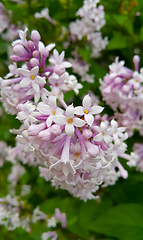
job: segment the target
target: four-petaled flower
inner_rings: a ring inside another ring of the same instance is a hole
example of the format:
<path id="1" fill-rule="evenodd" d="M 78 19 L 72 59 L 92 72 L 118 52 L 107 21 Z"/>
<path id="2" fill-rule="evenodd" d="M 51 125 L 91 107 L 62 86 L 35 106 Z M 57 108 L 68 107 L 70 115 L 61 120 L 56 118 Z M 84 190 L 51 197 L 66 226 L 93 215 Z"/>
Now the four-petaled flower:
<path id="1" fill-rule="evenodd" d="M 33 68 L 32 67 L 31 71 L 30 71 L 26 69 L 21 69 L 23 68 L 18 69 L 18 73 L 23 76 L 24 76 L 24 77 L 20 83 L 19 84 L 19 85 L 21 88 L 28 87 L 30 84 L 32 87 L 35 91 L 35 92 L 39 93 L 40 89 L 39 85 L 40 86 L 43 87 L 46 82 L 44 77 L 42 77 L 38 75 L 39 69 L 39 67 L 37 66 Z"/>
<path id="2" fill-rule="evenodd" d="M 66 110 L 65 112 L 65 116 L 63 115 L 57 115 L 54 117 L 53 118 L 54 122 L 60 125 L 65 125 L 65 130 L 68 136 L 72 136 L 74 133 L 74 126 L 77 127 L 81 127 L 85 125 L 85 121 L 79 118 L 75 117 L 74 116 L 74 109 L 73 105 L 69 105 Z"/>
<path id="3" fill-rule="evenodd" d="M 84 114 L 84 118 L 85 120 L 88 124 L 89 125 L 91 126 L 93 124 L 94 120 L 93 114 L 98 114 L 102 112 L 103 111 L 103 107 L 97 106 L 92 106 L 91 108 L 91 97 L 88 95 L 90 94 L 87 95 L 83 98 L 82 105 L 83 103 L 83 107 L 80 106 L 76 107 L 75 106 L 74 113 L 80 116 L 83 116 Z"/>

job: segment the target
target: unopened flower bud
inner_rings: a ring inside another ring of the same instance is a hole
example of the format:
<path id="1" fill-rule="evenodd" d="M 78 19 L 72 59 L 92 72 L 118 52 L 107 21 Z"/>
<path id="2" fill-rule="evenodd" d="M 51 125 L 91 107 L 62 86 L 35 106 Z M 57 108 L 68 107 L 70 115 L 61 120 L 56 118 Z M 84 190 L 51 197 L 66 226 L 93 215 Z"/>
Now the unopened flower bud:
<path id="1" fill-rule="evenodd" d="M 140 57 L 137 55 L 136 54 L 133 58 L 133 60 L 135 67 L 135 71 L 138 71 L 139 67 Z"/>
<path id="2" fill-rule="evenodd" d="M 41 38 L 41 37 L 38 31 L 34 30 L 31 32 L 31 39 L 35 42 L 39 42 Z"/>
<path id="3" fill-rule="evenodd" d="M 32 53 L 34 50 L 34 43 L 33 42 L 29 40 L 28 42 L 28 46 L 27 46 Z"/>
<path id="4" fill-rule="evenodd" d="M 32 60 L 31 58 L 29 62 L 30 64 L 30 65 L 32 68 L 36 66 L 39 66 L 39 60 L 36 58 L 32 58 Z"/>
<path id="5" fill-rule="evenodd" d="M 40 131 L 45 129 L 46 127 L 45 121 L 44 123 L 38 124 L 39 125 L 34 125 L 34 124 L 29 127 L 28 131 L 29 135 L 34 136 L 38 135 Z"/>
<path id="6" fill-rule="evenodd" d="M 21 57 L 25 54 L 26 50 L 25 49 L 22 45 L 18 44 L 13 48 L 14 53 L 18 56 Z"/>
<path id="7" fill-rule="evenodd" d="M 83 132 L 83 134 L 82 134 L 85 139 L 87 139 L 91 138 L 93 133 L 91 133 L 93 132 L 88 129 L 84 129 Z"/>
<path id="8" fill-rule="evenodd" d="M 39 51 L 35 50 L 33 53 L 33 57 L 39 59 Z"/>

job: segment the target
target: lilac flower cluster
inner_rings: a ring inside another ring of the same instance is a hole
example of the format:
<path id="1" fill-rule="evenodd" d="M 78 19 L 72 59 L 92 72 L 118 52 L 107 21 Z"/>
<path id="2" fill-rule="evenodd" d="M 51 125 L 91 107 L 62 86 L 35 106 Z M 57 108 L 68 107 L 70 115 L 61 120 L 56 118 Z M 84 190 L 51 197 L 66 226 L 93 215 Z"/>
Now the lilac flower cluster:
<path id="1" fill-rule="evenodd" d="M 15 229 L 20 227 L 29 233 L 32 229 L 32 225 L 38 222 L 38 221 L 42 221 L 47 227 L 48 231 L 43 233 L 41 236 L 41 240 L 46 240 L 50 238 L 48 237 L 53 237 L 52 239 L 56 240 L 58 236 L 56 232 L 57 231 L 50 231 L 50 228 L 56 228 L 57 224 L 57 223 L 61 223 L 62 228 L 66 228 L 67 224 L 66 215 L 65 213 L 61 213 L 59 209 L 57 208 L 55 209 L 55 213 L 52 217 L 45 214 L 44 212 L 40 211 L 39 206 L 36 207 L 32 213 L 29 208 L 28 210 L 25 205 L 24 201 L 21 200 L 20 196 L 14 196 L 8 195 L 0 199 L 0 225 L 4 225 L 9 231 L 15 230 Z M 25 214 L 22 213 L 25 212 Z"/>
<path id="2" fill-rule="evenodd" d="M 55 44 L 49 44 L 46 48 L 40 40 L 40 35 L 35 29 L 31 34 L 31 40 L 26 39 L 27 28 L 25 31 L 19 31 L 20 39 L 13 42 L 13 49 L 14 53 L 11 57 L 15 64 L 9 66 L 10 72 L 3 80 L 1 77 L 1 100 L 7 112 L 11 114 L 17 114 L 17 117 L 22 124 L 19 130 L 13 130 L 17 135 L 17 146 L 12 150 L 14 155 L 23 159 L 26 155 L 26 163 L 29 158 L 29 164 L 33 165 L 39 164 L 40 176 L 43 176 L 47 181 L 51 180 L 53 186 L 67 189 L 71 194 L 84 200 L 95 198 L 93 194 L 98 189 L 101 184 L 107 185 L 112 184 L 117 180 L 119 176 L 126 178 L 127 174 L 118 160 L 118 156 L 126 151 L 126 145 L 123 141 L 128 137 L 124 127 L 119 127 L 115 119 L 110 122 L 107 115 L 100 115 L 104 108 L 95 104 L 93 106 L 91 98 L 88 93 L 83 99 L 82 106 L 78 106 L 74 107 L 72 103 L 69 107 L 64 100 L 64 93 L 73 89 L 77 95 L 82 86 L 73 75 L 69 75 L 65 70 L 72 65 L 64 59 L 64 51 L 60 55 L 56 49 L 53 51 L 53 55 L 49 58 L 49 52 L 54 48 Z M 18 62 L 25 62 L 20 69 L 16 67 Z M 13 158 L 10 153 L 8 158 Z M 118 171 L 114 170 L 117 166 Z M 46 65 L 49 60 L 49 66 Z"/>
<path id="3" fill-rule="evenodd" d="M 77 11 L 76 15 L 81 17 L 81 19 L 78 19 L 70 24 L 70 32 L 72 41 L 80 40 L 84 37 L 86 36 L 87 37 L 87 41 L 91 43 L 92 49 L 92 57 L 99 57 L 101 51 L 105 48 L 108 43 L 108 40 L 106 36 L 103 40 L 100 30 L 103 27 L 105 23 L 104 14 L 104 7 L 101 5 L 100 4 L 97 8 L 97 3 L 99 3 L 99 0 L 84 0 L 84 3 L 82 7 Z"/>
<path id="4" fill-rule="evenodd" d="M 11 162 L 11 171 L 7 177 L 8 183 L 8 194 L 0 199 L 0 224 L 6 227 L 10 232 L 20 227 L 27 232 L 31 232 L 34 224 L 38 222 L 42 222 L 46 226 L 48 231 L 43 233 L 41 236 L 41 240 L 46 240 L 51 237 L 56 240 L 58 236 L 56 231 L 57 223 L 61 224 L 62 228 L 66 228 L 67 225 L 66 214 L 62 212 L 56 207 L 54 215 L 48 215 L 41 211 L 38 205 L 33 211 L 31 205 L 25 200 L 25 196 L 27 196 L 31 191 L 31 185 L 20 185 L 18 182 L 21 178 L 26 172 L 25 167 L 21 165 L 20 161 L 17 159 L 20 158 L 21 160 L 20 151 L 18 156 L 17 153 L 17 147 L 13 148 L 7 146 L 5 142 L 0 141 L 0 154 L 3 165 L 7 161 Z M 18 189 L 19 195 L 16 194 Z M 4 152 L 2 148 L 6 149 Z M 2 163 L 0 167 L 3 167 Z M 52 228 L 53 231 L 51 231 L 51 226 Z M 21 150 L 21 154 L 23 153 Z"/>
<path id="5" fill-rule="evenodd" d="M 103 97 L 103 99 L 115 112 L 114 117 L 118 120 L 118 124 L 121 126 L 127 127 L 126 131 L 128 132 L 129 136 L 132 136 L 135 128 L 139 131 L 140 135 L 143 135 L 143 127 L 142 129 L 143 121 L 143 109 L 142 111 L 143 105 L 143 69 L 141 68 L 139 72 L 139 63 L 140 59 L 138 55 L 133 56 L 133 60 L 135 67 L 135 71 L 133 71 L 129 69 L 124 66 L 124 61 L 119 61 L 118 57 L 116 58 L 114 63 L 112 63 L 109 67 L 110 70 L 108 74 L 104 77 L 103 81 L 100 81 L 101 85 L 100 89 L 102 93 Z"/>

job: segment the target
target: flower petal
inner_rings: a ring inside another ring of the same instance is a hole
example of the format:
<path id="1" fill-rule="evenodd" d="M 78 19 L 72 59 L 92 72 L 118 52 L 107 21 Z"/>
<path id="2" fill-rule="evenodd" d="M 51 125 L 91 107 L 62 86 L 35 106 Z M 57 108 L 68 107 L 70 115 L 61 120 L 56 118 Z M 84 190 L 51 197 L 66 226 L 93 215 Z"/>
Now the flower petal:
<path id="1" fill-rule="evenodd" d="M 45 78 L 44 77 L 36 76 L 35 80 L 38 84 L 42 84 L 42 85 L 46 83 Z"/>
<path id="2" fill-rule="evenodd" d="M 86 95 L 83 99 L 83 102 L 82 100 L 84 110 L 89 110 L 91 106 L 91 97 L 88 95 L 90 94 Z"/>
<path id="3" fill-rule="evenodd" d="M 86 121 L 88 124 L 89 125 L 91 126 L 93 124 L 94 120 L 94 118 L 92 114 L 88 113 L 89 114 L 85 114 L 84 117 Z"/>
<path id="4" fill-rule="evenodd" d="M 74 133 L 74 126 L 71 124 L 66 124 L 65 127 L 66 134 L 69 136 L 72 136 Z"/>
<path id="5" fill-rule="evenodd" d="M 17 70 L 19 74 L 23 76 L 28 77 L 30 76 L 30 71 L 25 69 L 20 68 Z"/>
<path id="6" fill-rule="evenodd" d="M 73 125 L 77 127 L 81 127 L 85 125 L 86 122 L 83 120 L 79 118 L 74 118 L 73 121 Z"/>
<path id="7" fill-rule="evenodd" d="M 58 124 L 61 125 L 65 125 L 67 122 L 67 118 L 63 115 L 56 115 L 53 117 L 53 121 Z"/>
<path id="8" fill-rule="evenodd" d="M 93 139 L 95 141 L 101 141 L 102 139 L 102 133 L 100 133 L 96 135 Z"/>
<path id="9" fill-rule="evenodd" d="M 102 121 L 100 125 L 101 131 L 103 132 L 107 130 L 107 125 Z"/>
<path id="10" fill-rule="evenodd" d="M 29 81 L 29 78 L 25 78 L 19 83 L 19 87 L 22 88 L 26 87 L 30 85 L 31 81 Z"/>
<path id="11" fill-rule="evenodd" d="M 37 75 L 39 71 L 39 67 L 37 66 L 35 66 L 35 67 L 31 69 L 31 74 L 35 76 L 36 75 Z"/>
<path id="12" fill-rule="evenodd" d="M 39 93 L 40 91 L 39 85 L 35 82 L 32 82 L 32 86 L 35 91 L 35 92 Z"/>
<path id="13" fill-rule="evenodd" d="M 75 107 L 74 110 L 74 114 L 76 114 L 80 116 L 84 115 L 83 107 L 79 106 L 77 107 Z"/>
<path id="14" fill-rule="evenodd" d="M 68 106 L 66 110 L 66 116 L 69 118 L 73 118 L 74 116 L 74 108 L 72 104 Z"/>
<path id="15" fill-rule="evenodd" d="M 102 112 L 104 108 L 100 106 L 92 106 L 90 110 L 91 113 L 94 114 L 98 114 Z"/>
<path id="16" fill-rule="evenodd" d="M 45 115 L 50 115 L 51 113 L 51 109 L 49 105 L 43 103 L 43 102 L 39 102 L 41 103 L 38 103 L 37 108 L 38 111 L 39 109 L 40 113 L 41 113 Z"/>

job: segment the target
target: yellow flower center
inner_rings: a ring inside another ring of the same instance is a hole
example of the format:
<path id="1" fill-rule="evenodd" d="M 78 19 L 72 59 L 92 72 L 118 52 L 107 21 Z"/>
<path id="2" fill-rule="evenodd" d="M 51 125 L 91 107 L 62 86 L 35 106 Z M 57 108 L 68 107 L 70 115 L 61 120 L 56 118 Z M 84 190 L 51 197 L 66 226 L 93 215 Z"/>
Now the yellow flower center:
<path id="1" fill-rule="evenodd" d="M 74 154 L 77 159 L 79 157 L 79 153 L 76 153 Z"/>
<path id="2" fill-rule="evenodd" d="M 139 82 L 138 78 L 137 80 L 136 78 L 136 82 Z"/>
<path id="3" fill-rule="evenodd" d="M 68 118 L 68 121 L 67 121 L 70 125 L 73 121 L 72 118 Z"/>
<path id="4" fill-rule="evenodd" d="M 34 80 L 35 78 L 35 76 L 33 75 L 31 75 L 31 79 Z"/>
<path id="5" fill-rule="evenodd" d="M 56 113 L 56 111 L 54 111 L 54 116 Z"/>
<path id="6" fill-rule="evenodd" d="M 88 110 L 84 110 L 84 113 L 87 114 L 88 114 Z"/>

